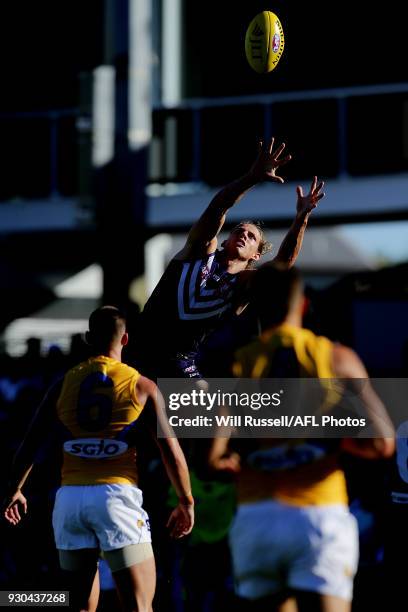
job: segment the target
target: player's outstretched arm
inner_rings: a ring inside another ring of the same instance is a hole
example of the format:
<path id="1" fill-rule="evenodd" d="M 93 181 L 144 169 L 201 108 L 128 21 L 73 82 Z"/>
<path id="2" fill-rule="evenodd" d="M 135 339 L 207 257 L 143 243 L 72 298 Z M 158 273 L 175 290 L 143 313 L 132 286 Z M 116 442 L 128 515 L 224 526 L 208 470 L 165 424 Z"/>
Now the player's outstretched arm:
<path id="1" fill-rule="evenodd" d="M 302 246 L 303 239 L 310 215 L 314 208 L 316 208 L 318 203 L 326 194 L 322 191 L 324 184 L 322 181 L 318 183 L 316 175 L 313 179 L 309 193 L 304 196 L 302 186 L 297 186 L 297 197 L 296 216 L 288 232 L 283 241 L 275 258 L 271 261 L 262 265 L 269 265 L 277 263 L 292 267 L 295 263 Z"/>
<path id="2" fill-rule="evenodd" d="M 60 392 L 61 383 L 59 382 L 50 388 L 37 410 L 30 424 L 26 435 L 16 453 L 13 462 L 4 504 L 5 508 L 4 513 L 4 518 L 14 526 L 22 519 L 22 513 L 27 514 L 27 501 L 21 490 L 32 469 L 36 453 L 52 431 L 55 417 L 55 404 Z"/>
<path id="3" fill-rule="evenodd" d="M 340 345 L 335 345 L 333 352 L 333 369 L 337 378 L 345 379 L 345 384 L 350 385 L 360 399 L 364 408 L 373 438 L 344 438 L 342 442 L 342 449 L 355 455 L 369 459 L 388 458 L 392 456 L 395 450 L 395 435 L 394 428 L 383 402 L 372 387 L 366 368 L 356 353 L 350 348 Z"/>
<path id="4" fill-rule="evenodd" d="M 183 451 L 169 424 L 166 416 L 164 399 L 156 384 L 142 375 L 137 382 L 136 391 L 140 402 L 147 405 L 145 409 L 149 412 L 147 421 L 160 450 L 161 455 L 166 471 L 179 499 L 179 503 L 170 516 L 167 524 L 171 537 L 180 538 L 190 533 L 194 524 L 194 502 L 191 491 L 191 483 L 188 468 Z M 157 428 L 161 431 L 163 437 L 157 436 Z"/>
<path id="5" fill-rule="evenodd" d="M 284 142 L 274 150 L 274 137 L 269 143 L 260 142 L 258 156 L 248 172 L 240 178 L 232 182 L 220 190 L 213 199 L 198 221 L 194 224 L 189 233 L 185 247 L 176 255 L 176 259 L 185 259 L 196 253 L 213 253 L 217 247 L 217 236 L 224 225 L 226 213 L 253 187 L 260 182 L 268 181 L 280 183 L 284 183 L 284 179 L 278 174 L 280 167 L 291 159 L 291 155 L 281 156 L 285 148 Z"/>

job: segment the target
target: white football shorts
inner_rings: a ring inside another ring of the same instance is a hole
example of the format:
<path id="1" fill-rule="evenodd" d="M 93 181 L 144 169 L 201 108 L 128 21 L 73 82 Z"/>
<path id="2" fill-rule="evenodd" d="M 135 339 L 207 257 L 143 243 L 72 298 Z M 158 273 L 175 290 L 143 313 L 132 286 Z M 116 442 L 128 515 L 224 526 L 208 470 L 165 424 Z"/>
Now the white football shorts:
<path id="1" fill-rule="evenodd" d="M 151 537 L 149 519 L 147 514 L 142 507 L 143 500 L 142 491 L 134 485 L 116 484 L 101 484 L 99 485 L 83 485 L 63 486 L 57 491 L 53 513 L 53 524 L 56 547 L 61 550 L 75 550 L 85 548 L 99 548 L 103 551 L 111 551 L 130 545 L 151 542 Z"/>
<path id="2" fill-rule="evenodd" d="M 348 601 L 352 599 L 353 581 L 358 563 L 358 530 L 357 521 L 346 506 L 340 505 L 316 506 L 293 506 L 270 500 L 240 505 L 229 534 L 233 563 L 233 568 L 237 594 L 248 599 L 256 599 L 276 594 L 288 588 L 336 596 Z"/>

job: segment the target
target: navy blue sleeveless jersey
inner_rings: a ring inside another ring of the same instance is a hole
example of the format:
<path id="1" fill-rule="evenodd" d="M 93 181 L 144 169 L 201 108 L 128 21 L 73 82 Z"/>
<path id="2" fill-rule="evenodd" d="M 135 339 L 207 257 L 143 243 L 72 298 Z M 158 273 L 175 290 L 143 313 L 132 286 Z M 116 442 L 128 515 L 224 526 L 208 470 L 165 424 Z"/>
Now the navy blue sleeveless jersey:
<path id="1" fill-rule="evenodd" d="M 158 375 L 173 375 L 171 367 L 166 374 L 166 364 L 181 357 L 194 358 L 203 339 L 218 326 L 220 322 L 232 309 L 236 296 L 238 275 L 229 274 L 220 266 L 218 252 L 188 261 L 172 260 L 146 304 L 141 317 L 141 326 L 143 337 L 143 353 L 149 363 L 148 369 L 152 374 L 152 369 L 157 371 Z"/>

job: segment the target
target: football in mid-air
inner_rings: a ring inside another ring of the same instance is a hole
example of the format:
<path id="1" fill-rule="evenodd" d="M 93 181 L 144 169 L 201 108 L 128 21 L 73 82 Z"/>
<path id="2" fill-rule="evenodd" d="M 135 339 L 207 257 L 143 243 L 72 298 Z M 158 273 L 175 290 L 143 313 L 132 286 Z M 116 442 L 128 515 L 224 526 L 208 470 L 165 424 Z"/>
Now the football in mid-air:
<path id="1" fill-rule="evenodd" d="M 282 55 L 284 47 L 284 37 L 283 28 L 277 15 L 270 11 L 263 11 L 254 17 L 247 30 L 245 40 L 245 51 L 247 59 L 251 67 L 258 73 L 266 73 L 272 71 L 278 63 Z"/>

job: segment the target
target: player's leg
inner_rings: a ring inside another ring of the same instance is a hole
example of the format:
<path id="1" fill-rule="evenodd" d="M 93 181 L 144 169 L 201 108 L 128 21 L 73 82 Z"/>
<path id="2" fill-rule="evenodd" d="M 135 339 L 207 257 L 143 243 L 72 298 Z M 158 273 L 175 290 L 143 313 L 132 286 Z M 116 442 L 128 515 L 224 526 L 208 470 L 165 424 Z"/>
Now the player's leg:
<path id="1" fill-rule="evenodd" d="M 125 612 L 135 611 L 140 612 L 152 612 L 152 605 L 156 584 L 156 572 L 153 551 L 152 547 L 150 543 L 128 545 L 121 549 L 110 551 L 105 551 L 104 555 L 111 569 L 117 588 L 122 607 Z"/>
<path id="2" fill-rule="evenodd" d="M 308 593 L 304 592 L 297 595 L 299 612 L 350 612 L 351 608 L 351 602 L 336 596 L 330 595 L 326 595 L 315 593 Z"/>
<path id="3" fill-rule="evenodd" d="M 278 605 L 277 610 L 277 612 L 299 612 L 299 611 L 296 600 L 294 597 L 290 597 Z"/>
<path id="4" fill-rule="evenodd" d="M 87 610 L 92 611 L 96 609 L 99 595 L 99 587 L 96 576 L 99 553 L 98 541 L 94 532 L 80 519 L 82 508 L 84 487 L 76 486 L 62 486 L 57 493 L 53 513 L 53 524 L 55 540 L 59 555 L 60 565 L 64 571 L 66 580 L 69 586 L 72 610 Z"/>
<path id="5" fill-rule="evenodd" d="M 90 549 L 68 550 L 59 550 L 60 567 L 64 570 L 70 594 L 70 605 L 71 609 L 77 611 L 95 612 L 97 608 L 99 596 L 99 581 L 97 569 L 97 563 L 99 555 L 99 549 Z"/>
<path id="6" fill-rule="evenodd" d="M 87 607 L 88 612 L 96 612 L 98 606 L 100 591 L 100 584 L 99 571 L 97 571 L 95 575 L 90 594 L 88 598 L 88 602 Z"/>
<path id="7" fill-rule="evenodd" d="M 92 496 L 87 498 L 88 524 L 97 537 L 105 559 L 109 565 L 119 593 L 124 610 L 150 611 L 155 588 L 156 575 L 153 552 L 151 541 L 149 517 L 142 507 L 142 492 L 134 485 L 109 484 L 96 486 L 92 491 Z"/>

